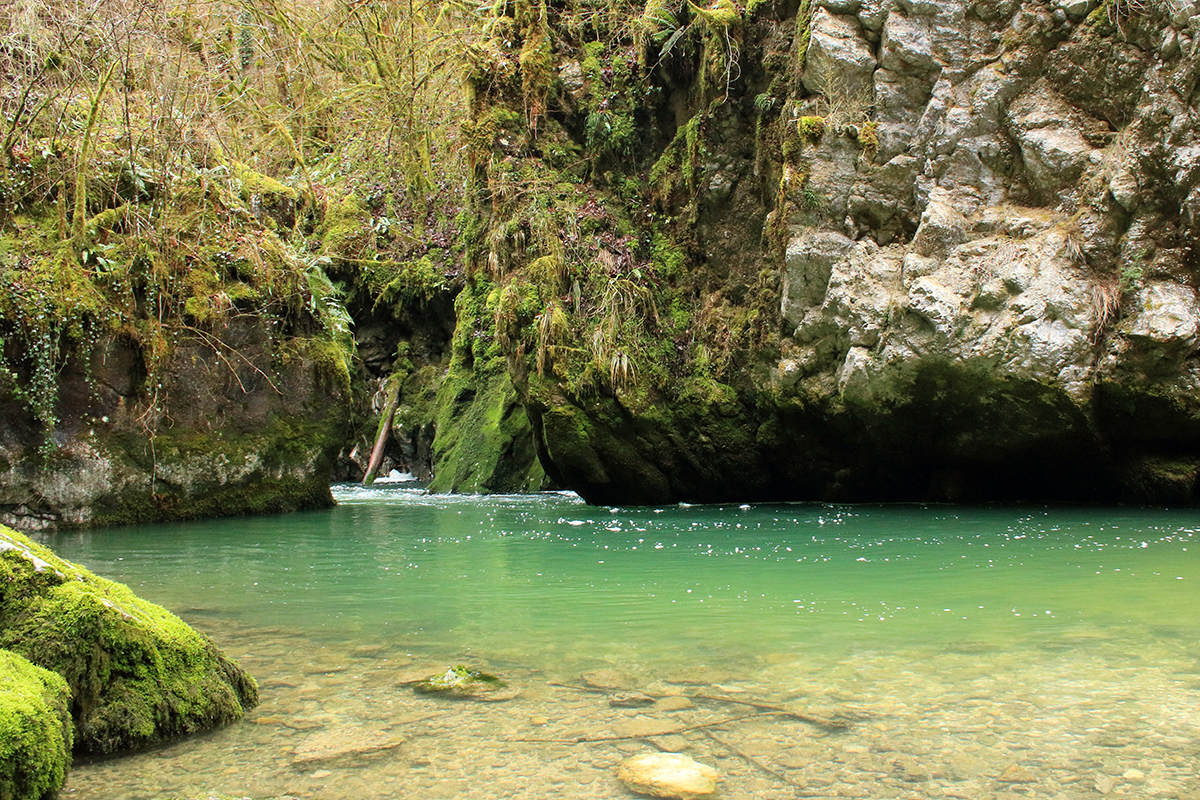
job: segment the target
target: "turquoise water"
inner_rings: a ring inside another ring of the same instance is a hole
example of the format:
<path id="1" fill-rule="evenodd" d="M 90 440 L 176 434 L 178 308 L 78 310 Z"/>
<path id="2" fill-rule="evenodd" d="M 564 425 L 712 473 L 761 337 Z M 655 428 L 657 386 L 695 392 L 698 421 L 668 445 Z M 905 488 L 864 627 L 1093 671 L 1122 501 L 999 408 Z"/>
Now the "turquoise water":
<path id="1" fill-rule="evenodd" d="M 681 749 L 724 769 L 722 797 L 951 795 L 1012 790 L 1055 797 L 1076 788 L 1185 797 L 1198 788 L 1190 770 L 1176 770 L 1174 738 L 1198 741 L 1191 713 L 1200 685 L 1200 519 L 1195 512 L 1129 509 L 800 505 L 644 508 L 587 507 L 572 495 L 505 497 L 426 496 L 416 488 L 338 489 L 339 507 L 325 512 L 116 529 L 55 536 L 49 543 L 64 557 L 124 583 L 210 633 L 261 680 L 264 703 L 244 724 L 131 758 L 78 766 L 68 784 L 68 797 L 280 796 L 347 797 L 626 797 L 611 770 L 623 755 L 648 749 Z M 685 711 L 612 709 L 597 669 L 653 696 L 730 694 L 764 703 L 795 703 L 859 721 L 848 733 L 792 729 L 773 716 L 693 731 L 686 720 L 731 712 L 704 701 Z M 504 704 L 446 703 L 413 696 L 404 676 L 461 662 L 487 667 L 511 679 L 524 696 Z M 365 727 L 402 735 L 406 744 L 380 753 L 344 755 L 324 761 L 296 760 L 312 736 Z M 565 746 L 551 732 L 603 737 L 625 718 L 676 721 L 677 734 Z M 999 779 L 1015 763 L 1038 780 L 1016 783 Z M 483 761 L 437 755 L 446 748 L 470 747 Z M 1106 737 L 1129 738 L 1128 767 Z M 1031 741 L 1009 749 L 997 745 L 1014 730 Z M 927 764 L 895 777 L 903 758 Z M 1099 719 L 1092 704 L 1112 710 Z"/>

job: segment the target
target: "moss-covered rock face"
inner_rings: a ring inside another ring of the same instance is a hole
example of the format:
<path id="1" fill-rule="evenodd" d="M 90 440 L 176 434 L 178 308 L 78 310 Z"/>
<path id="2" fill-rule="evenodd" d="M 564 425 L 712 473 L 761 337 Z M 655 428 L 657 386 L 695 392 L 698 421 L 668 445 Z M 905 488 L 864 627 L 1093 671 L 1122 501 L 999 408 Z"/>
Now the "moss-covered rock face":
<path id="1" fill-rule="evenodd" d="M 218 726 L 238 719 L 258 702 L 256 683 L 210 641 L 164 609 L 135 596 L 127 587 L 94 575 L 63 560 L 15 531 L 0 527 L 0 646 L 64 678 L 71 689 L 70 710 L 75 725 L 75 749 L 84 753 L 107 754 Z"/>
<path id="2" fill-rule="evenodd" d="M 1196 131 L 1170 123 L 1194 97 L 1199 52 L 1179 46 L 1198 18 L 1160 4 L 1055 10 L 1037 2 L 691 4 L 652 0 L 593 11 L 581 4 L 508 3 L 472 71 L 477 230 L 466 242 L 471 280 L 488 292 L 493 336 L 528 414 L 545 471 L 595 503 L 709 501 L 730 499 L 1200 501 L 1200 276 L 1193 245 L 1200 233 L 1200 171 L 1180 168 L 1179 154 L 1200 143 Z M 1112 82 L 1081 84 L 1082 65 L 1103 65 Z"/>
<path id="3" fill-rule="evenodd" d="M 141 350 L 120 336 L 98 341 L 85 365 L 73 358 L 58 377 L 52 447 L 46 448 L 46 429 L 19 400 L 0 402 L 7 419 L 0 432 L 0 521 L 25 529 L 61 528 L 234 514 L 288 511 L 330 506 L 329 479 L 335 457 L 346 435 L 348 378 L 342 354 L 318 337 L 280 336 L 271 320 L 245 317 L 203 330 L 196 328 L 177 333 L 149 388 Z"/>
<path id="4" fill-rule="evenodd" d="M 55 796 L 63 784 L 70 762 L 73 729 L 69 710 L 70 690 L 61 676 L 33 664 L 15 653 L 0 649 L 0 796 L 6 800 L 41 800 Z"/>

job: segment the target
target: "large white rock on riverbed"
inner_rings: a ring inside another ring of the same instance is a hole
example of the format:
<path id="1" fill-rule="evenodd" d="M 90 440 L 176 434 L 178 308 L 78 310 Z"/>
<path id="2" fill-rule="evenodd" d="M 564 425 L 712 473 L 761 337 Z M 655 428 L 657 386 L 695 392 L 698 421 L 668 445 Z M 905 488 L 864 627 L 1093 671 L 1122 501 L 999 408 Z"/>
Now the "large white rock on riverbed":
<path id="1" fill-rule="evenodd" d="M 656 797 L 686 800 L 709 797 L 715 792 L 720 773 L 714 768 L 700 763 L 686 755 L 677 753 L 651 753 L 635 756 L 622 763 L 616 776 L 630 789 L 636 792 Z"/>

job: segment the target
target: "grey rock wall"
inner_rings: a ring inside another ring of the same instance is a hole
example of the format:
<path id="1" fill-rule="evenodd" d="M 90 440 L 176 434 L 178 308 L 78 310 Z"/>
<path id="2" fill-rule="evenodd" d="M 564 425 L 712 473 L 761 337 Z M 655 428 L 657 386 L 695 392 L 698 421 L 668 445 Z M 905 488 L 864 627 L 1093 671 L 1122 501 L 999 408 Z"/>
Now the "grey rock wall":
<path id="1" fill-rule="evenodd" d="M 1200 216 L 1200 156 L 1194 87 L 1199 54 L 1193 43 L 1200 20 L 1192 3 L 1157 1 L 1114 21 L 1095 2 L 949 2 L 823 3 L 815 14 L 803 83 L 812 94 L 796 101 L 792 114 L 843 114 L 806 153 L 793 181 L 781 309 L 789 338 L 773 378 L 784 392 L 851 403 L 906 403 L 907 376 L 922 363 L 947 363 L 1013 381 L 1032 381 L 1070 399 L 1119 474 L 1144 476 L 1144 464 L 1171 461 L 1174 489 L 1194 499 L 1199 452 L 1195 429 L 1200 399 L 1200 304 L 1195 246 Z M 1123 405 L 1123 416 L 1151 418 L 1137 436 L 1113 431 L 1109 407 Z M 878 149 L 863 148 L 860 128 L 875 123 Z M 1050 409 L 1031 404 L 1017 412 L 1034 418 Z M 1160 496 L 1134 489 L 1130 496 L 1152 501 Z M 839 103 L 866 106 L 848 115 Z"/>

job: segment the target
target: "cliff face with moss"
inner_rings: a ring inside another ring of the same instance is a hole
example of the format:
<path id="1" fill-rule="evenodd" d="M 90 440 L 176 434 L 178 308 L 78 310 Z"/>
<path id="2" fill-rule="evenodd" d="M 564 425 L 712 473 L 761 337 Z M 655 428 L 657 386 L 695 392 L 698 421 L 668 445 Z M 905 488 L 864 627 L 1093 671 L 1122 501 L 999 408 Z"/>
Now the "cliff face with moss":
<path id="1" fill-rule="evenodd" d="M 505 0 L 476 15 L 444 2 L 407 15 L 400 7 L 348 4 L 332 17 L 305 3 L 193 7 L 108 0 L 68 18 L 28 15 L 0 21 L 0 69 L 18 91 L 0 99 L 0 338 L 0 513 L 21 528 L 68 526 L 309 507 L 329 503 L 328 480 L 361 478 L 381 424 L 390 432 L 382 467 L 410 471 L 439 491 L 514 491 L 563 485 L 596 502 L 760 500 L 1037 499 L 1195 503 L 1200 472 L 1197 361 L 1195 90 L 1197 18 L 1190 0 L 931 2 L 892 0 L 675 1 Z"/>
<path id="2" fill-rule="evenodd" d="M 195 165 L 188 165 L 191 176 L 159 206 L 152 200 L 137 208 L 137 189 L 96 200 L 76 235 L 63 235 L 54 204 L 43 199 L 10 208 L 0 248 L 2 358 L 0 373 L 0 520 L 27 529 L 63 527 L 317 507 L 332 503 L 327 485 L 334 460 L 345 436 L 349 375 L 348 323 L 326 307 L 333 289 L 325 275 L 287 250 L 267 216 L 255 217 L 247 199 L 287 201 L 287 191 L 253 184 L 246 168 L 236 183 L 208 181 Z M 27 164 L 29 175 L 51 171 L 52 163 Z"/>
<path id="3" fill-rule="evenodd" d="M 472 150 L 478 229 L 467 233 L 470 280 L 484 307 L 458 318 L 478 353 L 502 353 L 531 421 L 538 452 L 549 476 L 600 503 L 783 499 L 884 500 L 1048 499 L 1194 503 L 1200 469 L 1196 204 L 1200 191 L 1194 112 L 1199 21 L 1190 2 L 921 2 L 917 0 L 844 0 L 697 4 L 654 1 L 636 8 L 518 1 L 506 5 L 472 55 Z"/>

